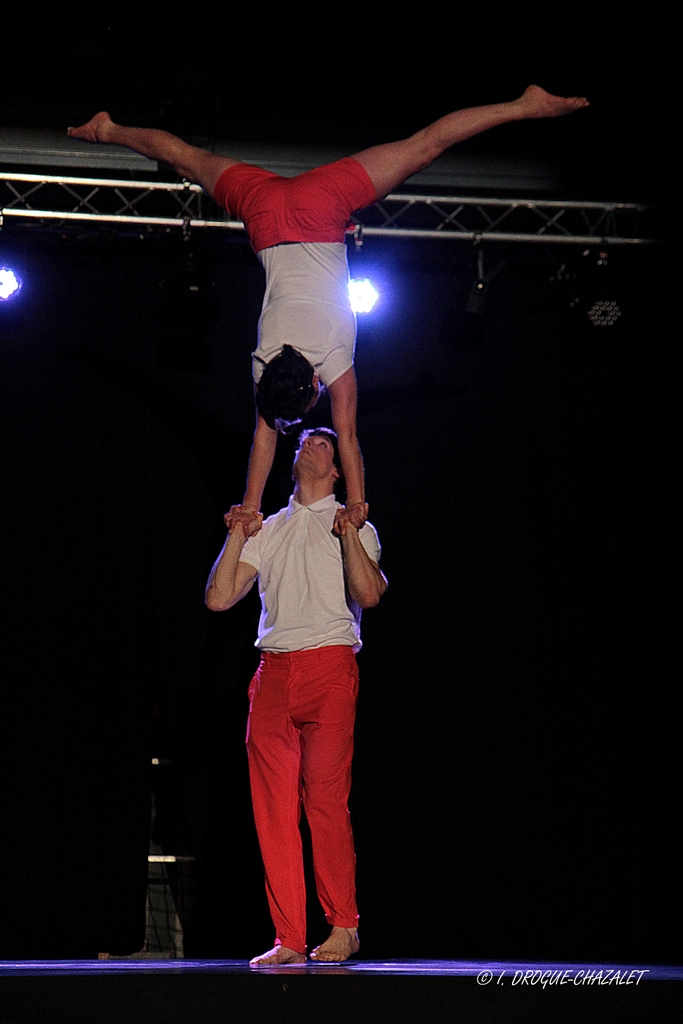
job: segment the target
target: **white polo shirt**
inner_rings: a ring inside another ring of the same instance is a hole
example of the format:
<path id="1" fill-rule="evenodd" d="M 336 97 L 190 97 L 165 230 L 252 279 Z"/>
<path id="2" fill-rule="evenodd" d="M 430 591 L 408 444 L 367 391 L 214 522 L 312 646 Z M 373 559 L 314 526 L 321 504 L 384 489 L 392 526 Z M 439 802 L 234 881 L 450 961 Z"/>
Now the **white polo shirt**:
<path id="1" fill-rule="evenodd" d="M 265 520 L 260 531 L 246 542 L 239 560 L 256 568 L 262 608 L 256 645 L 261 650 L 279 653 L 337 645 L 351 646 L 357 652 L 361 646 L 360 628 L 361 608 L 346 595 L 340 539 L 332 531 L 335 514 L 340 505 L 332 494 L 308 506 L 299 505 L 291 496 L 287 507 Z M 376 530 L 367 522 L 359 532 L 361 543 L 371 560 L 378 564 L 381 552 Z"/>
<path id="2" fill-rule="evenodd" d="M 258 347 L 252 354 L 253 379 L 258 384 L 265 365 L 282 351 L 283 345 L 289 344 L 308 360 L 324 385 L 329 386 L 353 365 L 356 334 L 356 318 L 350 304 L 348 289 L 349 275 L 345 243 L 288 243 L 266 248 L 257 254 L 266 272 L 266 288 L 258 329 Z"/>

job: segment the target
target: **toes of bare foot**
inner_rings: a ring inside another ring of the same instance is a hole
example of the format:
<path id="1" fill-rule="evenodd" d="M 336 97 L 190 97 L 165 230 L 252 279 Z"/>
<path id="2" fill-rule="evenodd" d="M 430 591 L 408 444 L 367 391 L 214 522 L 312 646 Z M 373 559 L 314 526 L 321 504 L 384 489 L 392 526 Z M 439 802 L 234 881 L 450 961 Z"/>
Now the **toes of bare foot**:
<path id="1" fill-rule="evenodd" d="M 307 958 L 302 954 L 281 945 L 276 945 L 273 949 L 249 961 L 251 966 L 268 966 L 292 964 L 305 963 Z"/>
<path id="2" fill-rule="evenodd" d="M 70 137 L 93 143 L 102 142 L 106 142 L 107 130 L 112 123 L 109 113 L 103 111 L 98 113 L 86 123 L 78 127 L 72 127 L 68 128 L 67 133 Z"/>

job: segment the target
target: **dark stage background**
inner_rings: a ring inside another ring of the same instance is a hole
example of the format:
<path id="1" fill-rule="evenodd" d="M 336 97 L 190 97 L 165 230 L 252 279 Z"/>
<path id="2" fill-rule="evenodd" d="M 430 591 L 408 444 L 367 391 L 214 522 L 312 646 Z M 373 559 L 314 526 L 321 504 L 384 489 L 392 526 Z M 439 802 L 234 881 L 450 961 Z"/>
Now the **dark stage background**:
<path id="1" fill-rule="evenodd" d="M 671 313 L 677 272 L 670 247 L 613 251 L 600 268 L 597 249 L 486 247 L 487 267 L 499 267 L 481 315 L 464 314 L 475 262 L 467 247 L 369 240 L 351 262 L 382 285 L 382 306 L 359 327 L 360 438 L 366 461 L 371 518 L 379 530 L 390 588 L 380 607 L 365 615 L 352 813 L 358 849 L 363 951 L 367 957 L 518 957 L 674 961 L 673 718 L 669 694 L 671 539 Z M 213 617 L 202 604 L 204 581 L 223 540 L 222 514 L 242 493 L 253 418 L 249 364 L 262 293 L 262 271 L 244 241 L 43 235 L 6 228 L 0 236 L 0 255 L 25 275 L 21 300 L 0 310 L 6 596 L 4 662 L 3 958 L 95 956 L 99 950 L 126 954 L 142 947 L 151 793 L 155 791 L 155 838 L 167 852 L 197 857 L 184 932 L 187 956 L 248 957 L 271 938 L 250 811 L 243 740 L 258 602 L 254 594 L 230 613 Z M 643 85 L 630 71 L 637 52 L 645 70 L 655 67 L 654 28 L 616 29 L 600 11 L 556 12 L 544 31 L 506 15 L 485 23 L 463 15 L 451 33 L 422 21 L 412 30 L 385 29 L 380 9 L 370 6 L 361 29 L 341 18 L 328 29 L 274 25 L 257 37 L 247 21 L 230 22 L 222 35 L 200 18 L 198 43 L 174 55 L 169 26 L 131 39 L 122 22 L 56 30 L 13 54 L 18 92 L 7 101 L 5 124 L 37 127 L 77 123 L 104 105 L 117 117 L 209 137 L 368 143 L 413 130 L 450 107 L 507 98 L 535 79 L 557 92 L 586 93 L 594 104 L 583 120 L 506 130 L 473 144 L 472 152 L 550 154 L 566 172 L 566 197 L 660 200 L 669 178 L 651 78 Z M 575 288 L 616 297 L 625 313 L 615 328 L 595 329 L 568 309 Z M 269 513 L 288 499 L 291 443 L 283 440 L 265 501 Z M 296 56 L 314 43 L 339 54 L 331 70 L 321 55 L 302 70 Z M 177 298 L 191 280 L 200 285 L 195 304 Z M 319 939 L 325 924 L 311 907 L 311 940 Z M 608 56 L 593 62 L 597 40 L 608 39 Z"/>

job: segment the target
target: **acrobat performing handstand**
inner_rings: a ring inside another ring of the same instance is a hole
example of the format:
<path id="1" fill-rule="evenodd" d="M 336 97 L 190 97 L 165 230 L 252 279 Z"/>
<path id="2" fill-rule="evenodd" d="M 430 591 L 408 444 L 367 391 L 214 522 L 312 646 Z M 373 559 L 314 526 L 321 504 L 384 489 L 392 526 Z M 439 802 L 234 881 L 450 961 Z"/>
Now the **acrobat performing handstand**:
<path id="1" fill-rule="evenodd" d="M 348 269 L 344 237 L 352 214 L 386 196 L 408 177 L 427 167 L 450 146 L 511 121 L 562 116 L 588 106 L 586 98 L 555 96 L 532 84 L 514 101 L 453 111 L 406 139 L 369 148 L 339 161 L 287 178 L 229 157 L 215 155 L 162 130 L 115 125 L 108 113 L 102 111 L 81 127 L 67 129 L 73 139 L 125 146 L 149 158 L 170 164 L 179 175 L 201 185 L 214 200 L 245 225 L 251 244 L 266 272 L 266 286 L 253 361 L 257 420 L 243 501 L 231 509 L 231 521 L 247 525 L 260 514 L 262 495 L 274 458 L 278 430 L 288 432 L 314 406 L 323 387 L 328 390 L 347 493 L 346 507 L 338 512 L 337 527 L 345 520 L 360 529 L 367 517 L 363 463 L 356 432 L 357 385 L 353 362 L 357 324 L 348 297 Z"/>

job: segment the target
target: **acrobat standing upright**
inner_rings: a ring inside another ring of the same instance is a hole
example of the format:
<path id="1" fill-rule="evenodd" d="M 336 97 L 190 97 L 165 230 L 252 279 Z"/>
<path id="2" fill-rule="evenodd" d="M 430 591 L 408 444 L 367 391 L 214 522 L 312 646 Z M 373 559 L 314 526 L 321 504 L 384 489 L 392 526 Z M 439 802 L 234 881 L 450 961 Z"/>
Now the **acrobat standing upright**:
<path id="1" fill-rule="evenodd" d="M 387 586 L 379 567 L 380 548 L 375 530 L 367 521 L 359 531 L 350 523 L 339 525 L 339 538 L 331 530 L 339 507 L 333 491 L 342 471 L 334 432 L 321 428 L 303 432 L 292 470 L 296 486 L 287 506 L 260 525 L 255 519 L 245 525 L 232 522 L 228 538 L 206 584 L 206 605 L 213 611 L 226 611 L 245 596 L 258 576 L 262 608 L 257 643 L 262 659 L 250 686 L 250 711 L 247 744 L 254 815 L 265 869 L 267 894 L 275 931 L 275 947 L 252 961 L 253 966 L 306 962 L 306 900 L 299 819 L 302 803 L 310 827 L 317 892 L 332 934 L 309 955 L 316 961 L 343 961 L 358 950 L 354 844 L 348 808 L 358 676 L 355 654 L 360 647 L 361 609 L 377 605 Z M 244 532 L 255 531 L 245 543 Z"/>
<path id="2" fill-rule="evenodd" d="M 246 524 L 259 516 L 263 490 L 273 462 L 278 429 L 286 430 L 315 404 L 322 385 L 328 390 L 347 487 L 347 503 L 336 519 L 363 525 L 366 515 L 363 461 L 356 434 L 357 385 L 353 366 L 356 326 L 347 291 L 348 273 L 344 236 L 351 214 L 392 192 L 402 181 L 426 167 L 451 146 L 509 121 L 562 116 L 589 105 L 585 98 L 559 98 L 532 84 L 517 100 L 453 111 L 406 139 L 373 147 L 289 179 L 229 157 L 218 156 L 158 129 L 124 127 L 114 123 L 104 111 L 79 128 L 69 128 L 71 138 L 117 144 L 171 165 L 179 175 L 199 184 L 222 206 L 244 222 L 252 244 L 266 272 L 266 288 L 253 364 L 257 417 L 244 500 L 230 511 L 235 519 Z"/>

